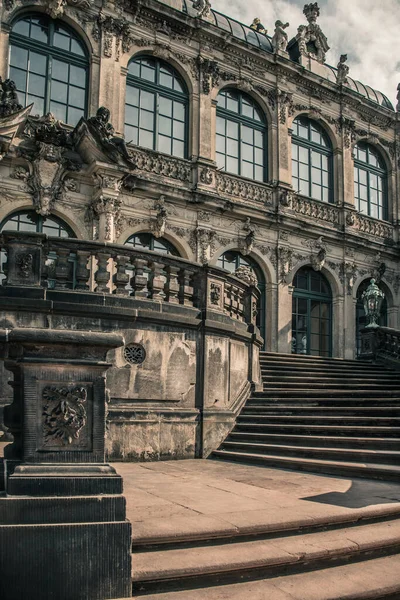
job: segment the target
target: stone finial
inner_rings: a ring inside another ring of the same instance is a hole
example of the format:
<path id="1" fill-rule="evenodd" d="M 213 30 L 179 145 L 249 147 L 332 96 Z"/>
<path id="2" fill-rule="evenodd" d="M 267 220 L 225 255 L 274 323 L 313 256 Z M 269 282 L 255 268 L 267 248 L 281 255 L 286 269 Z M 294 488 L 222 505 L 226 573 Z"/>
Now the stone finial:
<path id="1" fill-rule="evenodd" d="M 258 33 L 266 35 L 267 33 L 267 31 L 264 26 L 261 22 L 259 18 L 255 17 L 257 18 L 254 18 L 252 24 L 251 22 L 250 28 L 254 30 Z"/>
<path id="2" fill-rule="evenodd" d="M 303 13 L 306 17 L 307 21 L 311 24 L 312 23 L 316 23 L 317 18 L 320 16 L 320 10 L 317 2 L 313 3 L 305 4 L 303 9 Z"/>
<path id="3" fill-rule="evenodd" d="M 211 4 L 209 0 L 193 0 L 193 8 L 198 11 L 197 12 L 196 16 L 200 18 L 206 18 L 210 15 L 211 9 Z"/>
<path id="4" fill-rule="evenodd" d="M 342 54 L 340 58 L 339 62 L 337 66 L 337 83 L 340 85 L 344 85 L 348 84 L 348 79 L 347 77 L 349 72 L 349 68 L 347 64 L 345 64 L 347 60 L 347 54 Z"/>
<path id="5" fill-rule="evenodd" d="M 399 112 L 400 112 L 400 82 L 397 87 L 397 94 L 396 98 L 397 100 L 396 111 Z"/>
<path id="6" fill-rule="evenodd" d="M 285 52 L 288 44 L 288 35 L 284 30 L 289 27 L 289 23 L 284 24 L 282 21 L 278 20 L 275 23 L 275 28 L 274 35 L 272 39 L 272 45 L 275 52 L 281 51 Z"/>
<path id="7" fill-rule="evenodd" d="M 298 32 L 295 38 L 297 42 L 300 55 L 312 57 L 322 64 L 325 62 L 325 57 L 326 53 L 329 49 L 327 39 L 320 27 L 316 22 L 320 14 L 318 3 L 312 3 L 304 5 L 303 12 L 307 19 L 309 25 L 302 25 L 298 28 Z"/>

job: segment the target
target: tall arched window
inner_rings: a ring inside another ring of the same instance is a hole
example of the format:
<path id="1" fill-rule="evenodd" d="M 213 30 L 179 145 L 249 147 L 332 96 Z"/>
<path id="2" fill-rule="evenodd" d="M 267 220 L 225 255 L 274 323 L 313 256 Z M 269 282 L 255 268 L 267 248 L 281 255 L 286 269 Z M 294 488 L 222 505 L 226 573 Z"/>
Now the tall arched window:
<path id="1" fill-rule="evenodd" d="M 360 143 L 355 146 L 354 167 L 355 195 L 356 205 L 359 211 L 377 219 L 388 220 L 388 207 L 386 185 L 387 172 L 383 160 L 377 151 L 370 144 Z"/>
<path id="2" fill-rule="evenodd" d="M 265 118 L 261 110 L 251 97 L 236 90 L 227 89 L 220 92 L 217 99 L 216 150 L 216 159 L 219 169 L 259 181 L 266 181 L 266 165 L 267 131 Z"/>
<path id="3" fill-rule="evenodd" d="M 10 61 L 9 78 L 15 81 L 21 104 L 26 105 L 34 103 L 32 114 L 43 115 L 51 111 L 56 118 L 71 125 L 75 125 L 86 113 L 87 101 L 87 88 L 89 64 L 86 51 L 83 44 L 72 30 L 62 22 L 41 14 L 33 14 L 24 16 L 15 22 L 10 33 Z"/>
<path id="4" fill-rule="evenodd" d="M 217 265 L 233 274 L 240 266 L 244 266 L 252 268 L 258 280 L 258 287 L 261 293 L 260 300 L 257 309 L 258 309 L 257 318 L 257 325 L 265 342 L 266 329 L 265 328 L 266 302 L 266 298 L 265 287 L 266 287 L 264 274 L 258 264 L 250 257 L 244 256 L 237 250 L 229 250 L 218 258 Z"/>
<path id="5" fill-rule="evenodd" d="M 49 236 L 67 238 L 67 237 L 74 238 L 76 237 L 72 229 L 61 219 L 52 215 L 51 217 L 44 217 L 33 211 L 26 210 L 13 213 L 4 219 L 0 224 L 0 231 L 16 231 L 30 233 L 43 233 Z M 51 273 L 54 266 L 54 260 L 50 253 L 46 263 L 49 274 L 49 287 L 53 287 L 54 281 L 51 277 Z M 4 251 L 0 249 L 0 285 L 5 277 L 4 270 L 4 264 L 6 260 L 6 256 Z M 71 268 L 71 281 L 74 280 L 75 261 L 72 254 L 70 258 Z"/>
<path id="6" fill-rule="evenodd" d="M 332 149 L 330 141 L 327 135 L 321 126 L 313 121 L 305 117 L 298 117 L 293 121 L 292 144 L 292 183 L 294 190 L 307 197 L 328 202 L 333 202 Z"/>
<path id="7" fill-rule="evenodd" d="M 125 113 L 125 138 L 127 142 L 178 157 L 183 158 L 188 154 L 187 144 L 188 134 L 188 95 L 186 87 L 181 77 L 170 65 L 156 58 L 143 56 L 130 61 L 128 68 Z"/>
<path id="8" fill-rule="evenodd" d="M 169 241 L 164 238 L 157 238 L 151 233 L 143 232 L 132 235 L 125 243 L 126 245 L 130 245 L 138 249 L 149 250 L 161 253 L 162 254 L 167 254 L 175 256 L 179 256 L 179 252 L 177 250 Z"/>
<path id="9" fill-rule="evenodd" d="M 302 268 L 296 273 L 293 283 L 294 287 L 292 317 L 292 352 L 298 354 L 304 354 L 320 356 L 331 356 L 332 350 L 332 293 L 329 283 L 321 273 L 315 271 L 307 266 Z"/>

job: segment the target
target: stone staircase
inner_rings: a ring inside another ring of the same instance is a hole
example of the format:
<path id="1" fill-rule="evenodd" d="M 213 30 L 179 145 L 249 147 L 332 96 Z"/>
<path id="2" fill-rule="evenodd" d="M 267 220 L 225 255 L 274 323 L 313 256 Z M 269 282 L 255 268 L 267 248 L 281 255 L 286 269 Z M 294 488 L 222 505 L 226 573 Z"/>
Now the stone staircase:
<path id="1" fill-rule="evenodd" d="M 355 477 L 364 477 L 396 481 L 400 481 L 400 372 L 366 362 L 263 352 L 260 358 L 264 391 L 254 392 L 241 411 L 234 429 L 219 449 L 213 453 L 213 458 L 286 468 Z"/>

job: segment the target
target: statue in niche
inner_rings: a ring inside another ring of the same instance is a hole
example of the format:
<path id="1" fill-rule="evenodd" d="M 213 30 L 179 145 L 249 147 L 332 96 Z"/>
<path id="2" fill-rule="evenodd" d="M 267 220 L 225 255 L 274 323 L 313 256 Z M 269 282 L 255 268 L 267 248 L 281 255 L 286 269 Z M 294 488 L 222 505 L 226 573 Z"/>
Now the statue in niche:
<path id="1" fill-rule="evenodd" d="M 274 35 L 272 39 L 272 44 L 274 52 L 281 51 L 286 51 L 288 43 L 288 36 L 285 30 L 289 25 L 289 23 L 284 24 L 282 21 L 278 20 L 275 23 L 275 28 Z"/>
<path id="2" fill-rule="evenodd" d="M 258 33 L 265 35 L 267 34 L 267 31 L 264 26 L 261 22 L 259 18 L 255 17 L 250 27 L 252 29 Z"/>
<path id="3" fill-rule="evenodd" d="M 14 81 L 7 79 L 3 81 L 0 76 L 1 93 L 0 98 L 0 117 L 3 117 L 11 115 L 17 112 L 24 107 L 20 104 L 19 105 L 18 96 L 16 90 L 16 85 Z"/>
<path id="4" fill-rule="evenodd" d="M 132 163 L 132 161 L 127 150 L 125 140 L 115 136 L 115 129 L 109 121 L 110 119 L 110 110 L 103 106 L 96 111 L 96 116 L 88 118 L 87 123 L 89 129 L 99 140 L 102 145 L 110 155 L 117 162 L 120 157 L 123 157 L 128 163 Z"/>
<path id="5" fill-rule="evenodd" d="M 345 64 L 347 60 L 347 54 L 344 54 L 340 56 L 340 60 L 337 66 L 337 83 L 340 85 L 344 85 L 348 84 L 348 79 L 347 77 L 349 73 L 349 69 L 348 65 Z"/>

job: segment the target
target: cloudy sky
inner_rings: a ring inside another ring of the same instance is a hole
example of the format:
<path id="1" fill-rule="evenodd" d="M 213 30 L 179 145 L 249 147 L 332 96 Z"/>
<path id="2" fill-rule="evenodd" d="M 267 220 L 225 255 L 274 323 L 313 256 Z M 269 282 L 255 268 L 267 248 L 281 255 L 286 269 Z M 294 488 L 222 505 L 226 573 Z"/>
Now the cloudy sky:
<path id="1" fill-rule="evenodd" d="M 400 81 L 400 57 L 398 52 L 400 31 L 400 0 L 318 0 L 321 12 L 318 22 L 328 39 L 330 49 L 327 55 L 327 63 L 337 66 L 340 54 L 347 53 L 351 76 L 386 94 L 393 103 L 395 103 L 397 85 Z M 290 23 L 288 30 L 290 40 L 296 33 L 298 26 L 306 21 L 302 12 L 305 0 L 211 0 L 212 8 L 226 14 L 246 24 L 250 24 L 255 16 L 259 17 L 266 28 L 269 35 L 273 35 L 274 23 L 277 19 Z"/>

